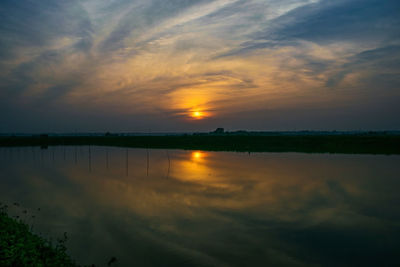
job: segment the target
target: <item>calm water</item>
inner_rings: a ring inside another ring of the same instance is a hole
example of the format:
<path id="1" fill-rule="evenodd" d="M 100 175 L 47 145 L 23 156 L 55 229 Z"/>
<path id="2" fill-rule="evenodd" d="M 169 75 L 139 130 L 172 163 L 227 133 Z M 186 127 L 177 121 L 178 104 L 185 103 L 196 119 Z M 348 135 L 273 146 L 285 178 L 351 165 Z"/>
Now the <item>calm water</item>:
<path id="1" fill-rule="evenodd" d="M 366 265 L 375 266 L 400 265 L 400 156 L 304 154 L 296 153 L 247 153 L 133 149 L 97 147 L 51 147 L 45 150 L 29 148 L 0 148 L 0 201 L 11 204 L 10 213 L 18 214 L 44 236 L 57 238 L 67 231 L 69 238 L 67 245 L 70 253 L 79 263 L 105 266 L 111 257 L 117 257 L 116 266 L 310 266 Z M 15 207 L 13 202 L 17 202 L 29 213 L 23 214 L 21 208 Z"/>

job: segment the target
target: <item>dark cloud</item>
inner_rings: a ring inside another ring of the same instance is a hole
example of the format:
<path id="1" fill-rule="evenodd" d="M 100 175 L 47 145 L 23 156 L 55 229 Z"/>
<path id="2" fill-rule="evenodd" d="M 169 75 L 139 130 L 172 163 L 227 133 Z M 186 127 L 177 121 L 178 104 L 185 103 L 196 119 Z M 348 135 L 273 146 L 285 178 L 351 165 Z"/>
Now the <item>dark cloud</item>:
<path id="1" fill-rule="evenodd" d="M 336 1 L 326 0 L 301 6 L 270 21 L 264 25 L 264 29 L 249 36 L 252 39 L 242 44 L 242 48 L 232 53 L 233 54 L 264 48 L 271 48 L 295 45 L 300 40 L 310 41 L 322 44 L 337 42 L 353 42 L 363 44 L 367 42 L 382 44 L 400 41 L 400 2 L 395 0 L 391 0 L 383 2 L 378 0 L 352 0 L 346 1 L 340 0 Z"/>
<path id="2" fill-rule="evenodd" d="M 392 90 L 395 88 L 400 88 L 400 46 L 388 46 L 375 49 L 364 51 L 350 58 L 350 62 L 342 66 L 340 71 L 331 77 L 327 82 L 327 87 L 333 87 L 337 85 L 348 75 L 352 73 L 363 72 L 367 74 L 363 78 L 362 83 L 364 90 L 374 89 L 377 90 L 389 90 L 396 95 L 400 95 L 399 90 Z"/>
<path id="3" fill-rule="evenodd" d="M 398 16 L 400 12 L 400 2 L 393 0 L 386 1 L 370 0 L 334 1 L 329 0 L 301 7 L 274 21 L 279 24 L 281 20 L 285 21 L 294 18 L 291 24 L 279 27 L 275 33 L 278 39 L 297 39 L 308 40 L 322 43 L 336 41 L 350 41 L 361 42 L 370 41 L 374 42 L 379 41 L 384 41 L 399 40 L 400 32 L 400 17 Z"/>
<path id="4" fill-rule="evenodd" d="M 86 42 L 90 42 L 91 24 L 84 10 L 79 3 L 79 1 L 71 1 L 65 2 L 45 0 L 41 1 L 30 1 L 26 0 L 16 1 L 10 1 L 6 0 L 2 2 L 0 9 L 0 33 L 2 36 L 0 43 L 2 47 L 1 52 L 2 55 L 8 54 L 13 51 L 7 50 L 20 46 L 42 46 L 47 44 L 60 36 L 71 36 L 83 38 L 87 40 L 81 42 L 81 45 Z"/>
<path id="5" fill-rule="evenodd" d="M 0 8 L 0 59 L 0 68 L 6 75 L 0 85 L 0 94 L 4 97 L 14 97 L 25 91 L 36 82 L 47 83 L 50 81 L 43 80 L 37 81 L 41 78 L 37 73 L 41 68 L 55 69 L 61 65 L 64 59 L 64 55 L 74 53 L 87 51 L 91 46 L 91 24 L 84 10 L 79 3 L 79 1 L 59 2 L 49 1 L 24 1 L 3 1 Z M 65 47 L 62 42 L 65 41 L 72 40 L 70 44 Z M 53 81 L 56 77 L 49 79 Z M 51 72 L 46 76 L 51 76 Z"/>

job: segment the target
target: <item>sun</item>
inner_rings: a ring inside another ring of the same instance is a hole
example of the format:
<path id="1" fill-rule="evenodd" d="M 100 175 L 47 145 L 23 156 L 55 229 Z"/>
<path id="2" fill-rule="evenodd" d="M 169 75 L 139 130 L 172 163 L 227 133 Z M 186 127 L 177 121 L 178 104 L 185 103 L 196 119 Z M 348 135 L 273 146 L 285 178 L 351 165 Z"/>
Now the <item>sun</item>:
<path id="1" fill-rule="evenodd" d="M 191 113 L 191 117 L 195 118 L 196 119 L 202 119 L 204 117 L 204 113 L 200 111 L 194 111 Z"/>

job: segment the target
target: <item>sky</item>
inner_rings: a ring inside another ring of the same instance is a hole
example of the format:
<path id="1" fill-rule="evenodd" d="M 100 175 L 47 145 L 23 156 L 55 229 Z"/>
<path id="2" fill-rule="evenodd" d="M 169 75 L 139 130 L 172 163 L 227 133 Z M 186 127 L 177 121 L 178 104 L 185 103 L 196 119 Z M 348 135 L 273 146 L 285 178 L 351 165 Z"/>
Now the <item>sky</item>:
<path id="1" fill-rule="evenodd" d="M 394 0 L 73 0 L 66 1 L 42 0 L 2 0 L 0 4 L 0 133 L 23 132 L 154 132 L 211 131 L 218 127 L 234 130 L 400 130 L 400 1 Z"/>

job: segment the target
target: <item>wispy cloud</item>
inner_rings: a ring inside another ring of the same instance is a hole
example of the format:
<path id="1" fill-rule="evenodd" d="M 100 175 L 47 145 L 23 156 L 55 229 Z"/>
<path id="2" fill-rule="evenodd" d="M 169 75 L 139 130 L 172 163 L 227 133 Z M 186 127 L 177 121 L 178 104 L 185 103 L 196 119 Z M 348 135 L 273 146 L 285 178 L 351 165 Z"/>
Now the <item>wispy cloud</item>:
<path id="1" fill-rule="evenodd" d="M 271 110 L 281 110 L 274 121 L 278 121 L 311 109 L 325 108 L 327 117 L 333 115 L 332 110 L 350 111 L 349 106 L 359 106 L 361 115 L 375 109 L 374 96 L 379 95 L 385 104 L 399 97 L 399 70 L 400 20 L 398 16 L 400 5 L 397 1 L 357 0 L 344 1 L 318 0 L 285 0 L 281 1 L 263 0 L 180 0 L 166 1 L 88 0 L 63 2 L 22 0 L 18 1 L 3 1 L 0 7 L 0 101 L 2 114 L 22 113 L 20 120 L 7 115 L 1 120 L 6 122 L 3 131 L 19 129 L 27 132 L 34 123 L 31 119 L 24 120 L 24 114 L 39 115 L 51 108 L 64 118 L 67 125 L 74 125 L 74 116 L 78 111 L 87 118 L 95 114 L 96 119 L 129 116 L 136 125 L 142 125 L 143 117 L 152 118 L 153 128 L 184 130 L 199 127 L 210 128 L 229 120 L 237 128 L 249 125 L 249 120 L 256 128 L 263 120 L 253 112 L 275 113 Z M 201 124 L 193 124 L 185 119 L 186 114 L 195 108 L 207 111 L 214 116 Z M 325 121 L 311 118 L 307 124 L 329 129 Z M 385 127 L 397 127 L 395 116 L 385 116 Z M 98 121 L 88 120 L 88 128 L 100 130 Z M 371 120 L 365 127 L 382 127 L 381 121 Z M 58 118 L 49 115 L 46 122 L 50 124 Z M 171 126 L 163 128 L 167 116 Z M 126 130 L 141 130 L 131 125 Z"/>

